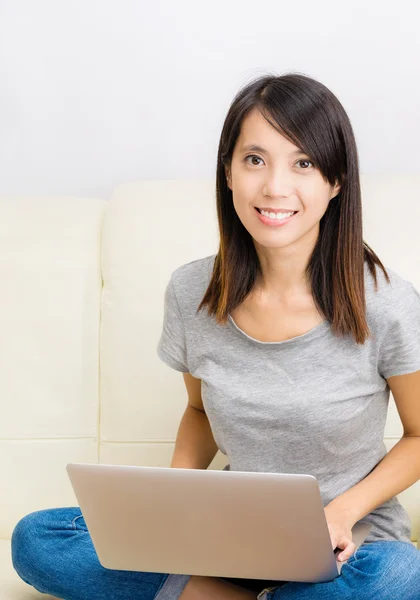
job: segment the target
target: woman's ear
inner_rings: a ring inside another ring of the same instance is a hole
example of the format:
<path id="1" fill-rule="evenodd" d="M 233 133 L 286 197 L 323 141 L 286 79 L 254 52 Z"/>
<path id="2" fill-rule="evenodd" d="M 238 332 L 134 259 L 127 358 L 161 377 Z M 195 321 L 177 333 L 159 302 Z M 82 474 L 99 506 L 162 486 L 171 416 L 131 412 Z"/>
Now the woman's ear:
<path id="1" fill-rule="evenodd" d="M 342 185 L 336 180 L 337 181 L 336 184 L 333 189 L 331 199 L 335 198 L 341 190 Z M 344 177 L 343 178 L 344 180 Z"/>
<path id="2" fill-rule="evenodd" d="M 231 189 L 231 173 L 229 167 L 226 166 L 225 169 L 225 174 L 227 182 L 228 187 Z"/>

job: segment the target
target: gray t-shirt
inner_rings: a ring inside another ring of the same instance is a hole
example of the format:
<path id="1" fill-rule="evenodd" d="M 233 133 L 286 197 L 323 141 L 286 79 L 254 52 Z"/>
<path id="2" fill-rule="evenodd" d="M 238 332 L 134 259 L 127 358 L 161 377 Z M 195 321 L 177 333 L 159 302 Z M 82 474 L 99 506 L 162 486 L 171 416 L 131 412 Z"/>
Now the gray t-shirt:
<path id="1" fill-rule="evenodd" d="M 272 472 L 314 475 L 318 481 L 324 506 L 368 475 L 387 453 L 383 440 L 390 390 L 385 378 L 420 370 L 420 295 L 411 283 L 387 268 L 392 283 L 388 285 L 381 269 L 377 270 L 379 291 L 375 292 L 373 279 L 365 263 L 367 321 L 372 335 L 362 346 L 349 336 L 340 338 L 333 335 L 329 322 L 325 321 L 302 335 L 281 342 L 262 342 L 251 337 L 239 328 L 230 316 L 227 325 L 217 324 L 215 318 L 208 315 L 206 308 L 195 314 L 210 280 L 215 254 L 180 266 L 172 274 L 165 291 L 163 327 L 157 350 L 160 359 L 175 370 L 189 373 L 202 380 L 203 404 L 218 448 L 226 455 L 229 463 L 225 468 L 234 471 Z M 407 513 L 395 496 L 361 519 L 374 524 L 366 542 L 382 539 L 411 541 L 411 524 Z"/>

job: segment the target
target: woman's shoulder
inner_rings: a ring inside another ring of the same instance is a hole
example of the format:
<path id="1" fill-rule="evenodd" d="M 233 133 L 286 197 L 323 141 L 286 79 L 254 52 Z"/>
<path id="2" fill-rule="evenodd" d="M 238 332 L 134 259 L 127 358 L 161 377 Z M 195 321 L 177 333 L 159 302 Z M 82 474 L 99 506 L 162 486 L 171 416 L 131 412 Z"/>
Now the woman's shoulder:
<path id="1" fill-rule="evenodd" d="M 210 281 L 216 255 L 212 254 L 205 257 L 188 262 L 177 267 L 171 274 L 171 278 L 177 299 L 182 310 L 186 313 L 190 312 L 193 314 L 203 297 Z"/>
<path id="2" fill-rule="evenodd" d="M 378 269 L 378 288 L 376 292 L 372 274 L 367 274 L 368 279 L 367 292 L 367 318 L 370 328 L 377 343 L 378 353 L 378 371 L 386 379 L 393 376 L 414 372 L 420 369 L 420 294 L 410 279 L 406 278 L 392 269 L 386 268 L 389 278 L 389 283 L 382 271 Z"/>
<path id="3" fill-rule="evenodd" d="M 183 285 L 189 282 L 191 284 L 200 282 L 204 279 L 208 279 L 212 271 L 214 262 L 216 255 L 212 254 L 202 258 L 197 259 L 181 265 L 173 271 L 172 275 L 175 285 Z"/>
<path id="4" fill-rule="evenodd" d="M 366 263 L 365 264 L 365 292 L 367 316 L 374 321 L 381 327 L 391 324 L 393 322 L 403 319 L 407 321 L 411 318 L 417 320 L 420 313 L 420 294 L 410 279 L 408 279 L 396 271 L 384 265 L 389 278 L 388 282 L 383 271 L 380 267 L 376 267 L 376 274 L 377 284 L 375 287 L 375 280 Z"/>
<path id="5" fill-rule="evenodd" d="M 389 281 L 387 279 L 382 269 L 376 265 L 376 287 L 374 276 L 365 262 L 365 287 L 366 301 L 372 303 L 376 302 L 378 303 L 389 304 L 404 298 L 407 294 L 418 293 L 411 280 L 407 279 L 394 270 L 384 265 L 385 270 L 388 275 Z"/>

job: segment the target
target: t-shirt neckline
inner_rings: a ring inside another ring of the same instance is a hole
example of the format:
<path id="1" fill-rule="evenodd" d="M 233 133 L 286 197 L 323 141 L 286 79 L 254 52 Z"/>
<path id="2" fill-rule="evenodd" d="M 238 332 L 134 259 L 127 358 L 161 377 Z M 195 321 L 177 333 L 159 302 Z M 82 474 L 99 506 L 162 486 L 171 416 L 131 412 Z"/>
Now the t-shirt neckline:
<path id="1" fill-rule="evenodd" d="M 228 317 L 228 321 L 234 329 L 240 334 L 244 336 L 248 339 L 257 344 L 264 345 L 286 345 L 302 341 L 306 341 L 318 336 L 328 329 L 330 325 L 328 320 L 326 319 L 308 331 L 300 335 L 286 340 L 269 342 L 258 340 L 249 335 L 240 328 L 235 322 L 229 312 Z"/>

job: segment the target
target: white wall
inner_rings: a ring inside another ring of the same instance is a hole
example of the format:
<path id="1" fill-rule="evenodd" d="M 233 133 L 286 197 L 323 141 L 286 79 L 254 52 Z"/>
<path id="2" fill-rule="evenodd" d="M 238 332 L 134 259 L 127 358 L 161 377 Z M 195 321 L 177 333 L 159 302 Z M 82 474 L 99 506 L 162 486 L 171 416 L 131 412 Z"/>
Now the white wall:
<path id="1" fill-rule="evenodd" d="M 239 87 L 261 74 L 298 71 L 322 81 L 340 98 L 352 121 L 358 144 L 362 172 L 419 172 L 420 152 L 418 140 L 420 131 L 419 6 L 415 0 L 393 3 L 353 1 L 341 4 L 334 0 L 283 2 L 279 0 L 212 0 L 206 4 L 200 0 L 70 0 L 0 0 L 0 195 L 31 194 L 70 194 L 109 197 L 114 186 L 122 182 L 141 179 L 169 179 L 214 177 L 219 133 L 229 105 Z"/>

